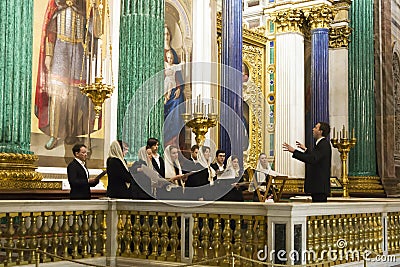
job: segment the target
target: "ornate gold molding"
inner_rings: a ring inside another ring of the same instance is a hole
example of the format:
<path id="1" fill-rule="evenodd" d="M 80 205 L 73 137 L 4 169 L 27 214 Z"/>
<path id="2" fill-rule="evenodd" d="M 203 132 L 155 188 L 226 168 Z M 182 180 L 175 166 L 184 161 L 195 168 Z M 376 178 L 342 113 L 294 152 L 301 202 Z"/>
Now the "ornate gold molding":
<path id="1" fill-rule="evenodd" d="M 314 7 L 310 8 L 312 9 L 304 10 L 304 14 L 307 19 L 309 24 L 311 28 L 311 30 L 321 28 L 329 28 L 332 22 L 337 11 L 336 11 L 331 7 L 327 5 L 321 5 L 323 6 Z"/>
<path id="2" fill-rule="evenodd" d="M 40 182 L 43 178 L 41 174 L 35 171 L 37 167 L 35 164 L 38 159 L 36 155 L 27 154 L 7 153 L 0 153 L 0 189 L 34 189 L 43 188 L 47 186 L 53 186 L 51 185 L 44 185 L 39 186 Z M 61 183 L 56 183 L 59 184 L 59 189 L 61 189 Z"/>
<path id="3" fill-rule="evenodd" d="M 305 19 L 304 15 L 302 11 L 298 9 L 287 9 L 289 10 L 285 10 L 277 12 L 272 14 L 272 20 L 275 24 L 277 34 L 278 33 L 284 33 L 293 32 L 302 33 L 303 31 L 303 27 L 305 20 Z"/>
<path id="4" fill-rule="evenodd" d="M 348 48 L 349 42 L 350 42 L 350 38 L 349 38 L 352 31 L 352 30 L 349 26 L 345 25 L 343 26 L 335 27 L 330 29 L 329 34 L 329 47 L 332 48 Z"/>
<path id="5" fill-rule="evenodd" d="M 31 189 L 40 190 L 62 190 L 62 182 L 60 181 L 45 181 L 47 182 L 39 181 L 20 181 L 16 180 L 18 181 L 0 181 L 0 189 L 5 190 L 3 189 L 10 190 L 33 190 Z"/>
<path id="6" fill-rule="evenodd" d="M 262 120 L 264 112 L 263 113 L 264 102 L 262 86 L 263 86 L 263 78 L 264 68 L 263 61 L 265 50 L 264 48 L 257 47 L 250 44 L 243 44 L 243 63 L 249 66 L 250 77 L 248 81 L 243 84 L 243 95 L 244 101 L 248 104 L 250 116 L 249 127 L 249 146 L 247 152 L 247 157 L 245 157 L 245 168 L 249 167 L 254 168 L 256 167 L 259 154 L 262 152 L 262 128 L 263 122 Z"/>
<path id="7" fill-rule="evenodd" d="M 372 196 L 376 194 L 380 194 L 381 195 L 385 193 L 380 177 L 376 176 L 349 176 L 349 187 L 350 195 L 353 193 L 364 193 Z"/>

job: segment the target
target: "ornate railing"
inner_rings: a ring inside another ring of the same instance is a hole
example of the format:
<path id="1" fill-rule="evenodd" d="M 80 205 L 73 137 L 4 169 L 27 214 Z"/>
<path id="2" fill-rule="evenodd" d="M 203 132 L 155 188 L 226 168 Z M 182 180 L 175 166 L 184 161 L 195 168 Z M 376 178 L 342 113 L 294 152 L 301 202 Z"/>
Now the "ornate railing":
<path id="1" fill-rule="evenodd" d="M 232 264 L 232 254 L 235 258 L 235 266 L 250 266 L 255 263 L 270 262 L 288 264 L 325 264 L 332 265 L 363 260 L 366 252 L 370 252 L 367 257 L 387 256 L 386 260 L 395 261 L 395 257 L 388 257 L 400 253 L 400 201 L 356 202 L 333 202 L 322 204 L 300 203 L 278 203 L 272 204 L 252 203 L 204 202 L 110 200 L 66 201 L 1 201 L 0 216 L 0 266 L 32 264 L 39 260 L 43 262 L 71 259 L 86 261 L 90 258 L 104 257 L 108 266 L 116 266 L 118 257 L 125 260 L 152 260 L 176 262 L 199 263 L 206 265 L 228 266 Z"/>

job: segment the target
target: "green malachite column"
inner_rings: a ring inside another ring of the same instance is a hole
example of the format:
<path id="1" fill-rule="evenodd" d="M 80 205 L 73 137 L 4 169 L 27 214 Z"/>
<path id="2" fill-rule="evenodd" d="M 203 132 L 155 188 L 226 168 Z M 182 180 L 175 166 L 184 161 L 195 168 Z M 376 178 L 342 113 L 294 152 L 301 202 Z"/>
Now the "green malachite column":
<path id="1" fill-rule="evenodd" d="M 349 47 L 349 129 L 354 128 L 357 141 L 356 146 L 351 150 L 349 158 L 349 176 L 376 176 L 376 174 L 375 119 L 374 88 L 374 43 L 373 20 L 373 0 L 360 0 L 353 1 L 350 10 L 350 26 L 353 30 L 351 36 L 351 41 Z"/>
<path id="2" fill-rule="evenodd" d="M 162 143 L 162 135 L 164 117 L 163 94 L 164 40 L 164 0 L 123 0 L 121 4 L 120 35 L 119 68 L 118 101 L 118 137 L 128 143 L 130 147 L 130 151 L 126 158 L 130 160 L 136 159 L 138 149 L 146 144 L 148 137 L 155 137 Z"/>
<path id="3" fill-rule="evenodd" d="M 2 193 L 4 190 L 27 189 L 38 188 L 41 184 L 38 180 L 42 180 L 42 175 L 35 172 L 35 162 L 39 158 L 30 151 L 31 114 L 32 70 L 32 32 L 33 10 L 33 0 L 20 1 L 18 0 L 10 0 L 8 1 L 0 1 L 0 104 L 0 188 Z"/>
<path id="4" fill-rule="evenodd" d="M 0 6 L 0 82 L 1 86 L 0 91 L 0 128 L 1 132 L 0 141 L 0 152 L 10 153 L 33 154 L 30 150 L 31 109 L 32 71 L 32 24 L 33 0 L 22 1 L 13 0 L 11 1 L 1 1 Z"/>

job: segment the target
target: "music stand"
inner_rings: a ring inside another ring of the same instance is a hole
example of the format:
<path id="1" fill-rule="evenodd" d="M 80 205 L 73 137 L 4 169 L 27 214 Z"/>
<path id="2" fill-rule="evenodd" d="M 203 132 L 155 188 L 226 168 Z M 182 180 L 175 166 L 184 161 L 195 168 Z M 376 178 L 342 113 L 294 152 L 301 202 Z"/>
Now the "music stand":
<path id="1" fill-rule="evenodd" d="M 264 182 L 259 184 L 256 179 L 253 178 L 253 182 L 257 193 L 258 198 L 260 202 L 265 202 L 266 198 L 268 197 L 268 193 L 270 189 L 270 187 L 273 195 L 274 202 L 279 202 L 283 193 L 283 190 L 288 176 L 279 173 L 272 170 L 268 170 L 267 172 L 261 171 L 257 171 L 266 174 L 268 177 L 268 182 Z M 263 196 L 260 191 L 260 186 L 266 186 L 266 192 Z M 276 182 L 281 180 L 281 183 Z M 278 188 L 279 185 L 279 190 Z"/>

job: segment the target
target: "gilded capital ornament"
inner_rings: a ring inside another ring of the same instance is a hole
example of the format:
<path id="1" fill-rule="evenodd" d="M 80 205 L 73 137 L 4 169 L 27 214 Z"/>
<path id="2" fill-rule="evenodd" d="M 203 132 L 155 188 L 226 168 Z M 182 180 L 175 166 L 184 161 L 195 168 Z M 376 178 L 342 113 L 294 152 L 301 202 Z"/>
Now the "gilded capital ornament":
<path id="1" fill-rule="evenodd" d="M 349 43 L 350 41 L 350 37 L 349 39 L 352 30 L 349 26 L 345 25 L 343 26 L 335 27 L 330 29 L 329 34 L 329 47 L 332 48 L 348 48 Z"/>
<path id="2" fill-rule="evenodd" d="M 315 29 L 324 28 L 329 28 L 334 18 L 334 16 L 337 11 L 334 11 L 330 6 L 324 5 L 322 6 L 314 7 L 308 10 L 304 11 L 304 13 L 307 19 L 310 26 L 311 30 Z"/>
<path id="3" fill-rule="evenodd" d="M 295 32 L 302 33 L 302 29 L 304 21 L 304 15 L 302 11 L 297 9 L 288 9 L 290 10 L 286 10 L 275 13 L 272 15 L 274 23 L 275 23 L 276 27 L 277 33 L 282 33 Z"/>

